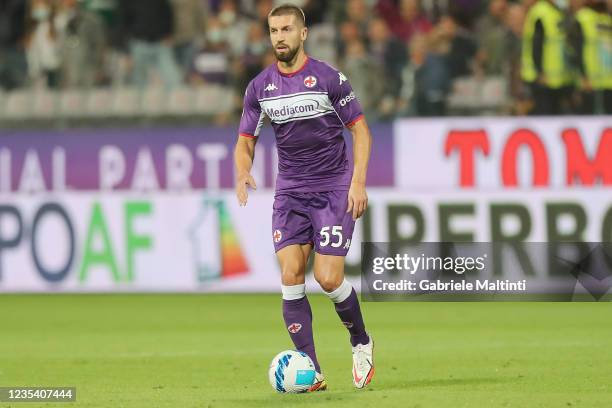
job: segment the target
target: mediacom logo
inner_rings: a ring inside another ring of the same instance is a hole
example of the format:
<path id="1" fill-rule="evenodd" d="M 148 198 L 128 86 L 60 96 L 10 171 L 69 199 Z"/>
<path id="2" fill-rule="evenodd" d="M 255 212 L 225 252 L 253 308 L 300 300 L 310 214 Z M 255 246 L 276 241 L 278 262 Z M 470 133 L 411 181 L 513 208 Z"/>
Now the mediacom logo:
<path id="1" fill-rule="evenodd" d="M 272 120 L 282 120 L 286 119 L 302 114 L 307 113 L 316 112 L 319 105 L 318 101 L 312 100 L 306 100 L 297 102 L 292 105 L 284 105 L 278 108 L 265 108 L 266 113 L 270 118 Z"/>

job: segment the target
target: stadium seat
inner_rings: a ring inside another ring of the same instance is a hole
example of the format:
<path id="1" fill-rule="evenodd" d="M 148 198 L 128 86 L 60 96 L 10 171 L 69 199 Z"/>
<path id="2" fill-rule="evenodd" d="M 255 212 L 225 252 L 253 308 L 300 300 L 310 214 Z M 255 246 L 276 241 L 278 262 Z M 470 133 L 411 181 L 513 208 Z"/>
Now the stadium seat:
<path id="1" fill-rule="evenodd" d="M 111 113 L 116 116 L 134 116 L 140 113 L 140 95 L 137 89 L 131 88 L 118 88 L 114 93 L 112 100 L 112 109 Z"/>
<path id="2" fill-rule="evenodd" d="M 169 93 L 168 97 L 167 112 L 171 114 L 178 115 L 187 115 L 195 113 L 195 108 L 194 104 L 195 96 L 194 92 L 190 89 L 186 87 L 183 87 L 174 89 Z"/>
<path id="3" fill-rule="evenodd" d="M 38 118 L 53 118 L 57 114 L 58 110 L 58 92 L 54 91 L 44 90 L 42 89 L 33 91 L 31 99 L 32 113 L 31 117 Z"/>
<path id="4" fill-rule="evenodd" d="M 87 116 L 94 117 L 98 117 L 109 116 L 112 110 L 113 106 L 113 92 L 108 89 L 96 89 L 88 93 L 86 104 L 87 105 L 86 112 Z"/>
<path id="5" fill-rule="evenodd" d="M 63 117 L 81 117 L 87 114 L 86 96 L 85 92 L 80 90 L 67 90 L 59 93 L 58 97 L 59 101 L 59 107 L 58 114 Z"/>

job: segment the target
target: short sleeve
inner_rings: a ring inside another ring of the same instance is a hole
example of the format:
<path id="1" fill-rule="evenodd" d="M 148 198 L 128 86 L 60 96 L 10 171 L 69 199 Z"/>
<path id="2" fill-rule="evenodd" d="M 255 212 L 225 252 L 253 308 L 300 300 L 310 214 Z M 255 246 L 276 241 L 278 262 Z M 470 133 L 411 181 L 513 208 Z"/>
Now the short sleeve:
<path id="1" fill-rule="evenodd" d="M 328 83 L 328 94 L 334 109 L 345 126 L 350 127 L 362 118 L 363 118 L 363 114 L 361 106 L 346 76 L 341 71 L 332 70 Z"/>
<path id="2" fill-rule="evenodd" d="M 256 93 L 254 89 L 253 82 L 251 82 L 247 87 L 244 97 L 243 108 L 242 114 L 239 127 L 239 135 L 253 138 L 258 136 L 264 121 L 264 114 L 258 101 Z"/>

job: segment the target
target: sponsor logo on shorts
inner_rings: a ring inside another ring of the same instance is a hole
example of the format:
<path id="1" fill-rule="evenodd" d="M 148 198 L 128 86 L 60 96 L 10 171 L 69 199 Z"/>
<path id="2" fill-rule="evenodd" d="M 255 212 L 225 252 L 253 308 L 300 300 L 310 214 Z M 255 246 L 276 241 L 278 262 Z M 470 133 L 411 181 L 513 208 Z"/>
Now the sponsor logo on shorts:
<path id="1" fill-rule="evenodd" d="M 302 325 L 298 323 L 293 323 L 287 327 L 288 331 L 293 334 L 294 334 L 300 331 L 302 327 Z"/>
<path id="2" fill-rule="evenodd" d="M 273 233 L 273 239 L 276 244 L 282 240 L 282 234 L 280 230 L 276 229 Z"/>
<path id="3" fill-rule="evenodd" d="M 350 94 L 340 100 L 340 106 L 344 107 L 345 105 L 357 97 L 356 96 L 353 90 Z"/>
<path id="4" fill-rule="evenodd" d="M 353 327 L 353 323 L 351 322 L 345 322 L 343 321 L 342 323 L 345 327 L 350 329 L 351 328 Z"/>
<path id="5" fill-rule="evenodd" d="M 309 75 L 311 76 L 307 76 L 304 80 L 304 85 L 309 88 L 313 88 L 317 83 L 317 79 L 315 76 Z"/>

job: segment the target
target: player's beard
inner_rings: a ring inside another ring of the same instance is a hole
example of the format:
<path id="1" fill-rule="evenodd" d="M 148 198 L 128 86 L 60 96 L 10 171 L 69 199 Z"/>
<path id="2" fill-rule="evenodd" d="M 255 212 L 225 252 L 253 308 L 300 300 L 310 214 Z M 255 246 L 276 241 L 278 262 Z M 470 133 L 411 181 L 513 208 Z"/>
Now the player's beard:
<path id="1" fill-rule="evenodd" d="M 289 46 L 285 44 L 287 46 L 287 50 L 280 53 L 279 52 L 275 46 L 274 51 L 275 55 L 278 61 L 284 62 L 286 63 L 292 61 L 299 50 L 299 46 L 292 48 Z"/>

